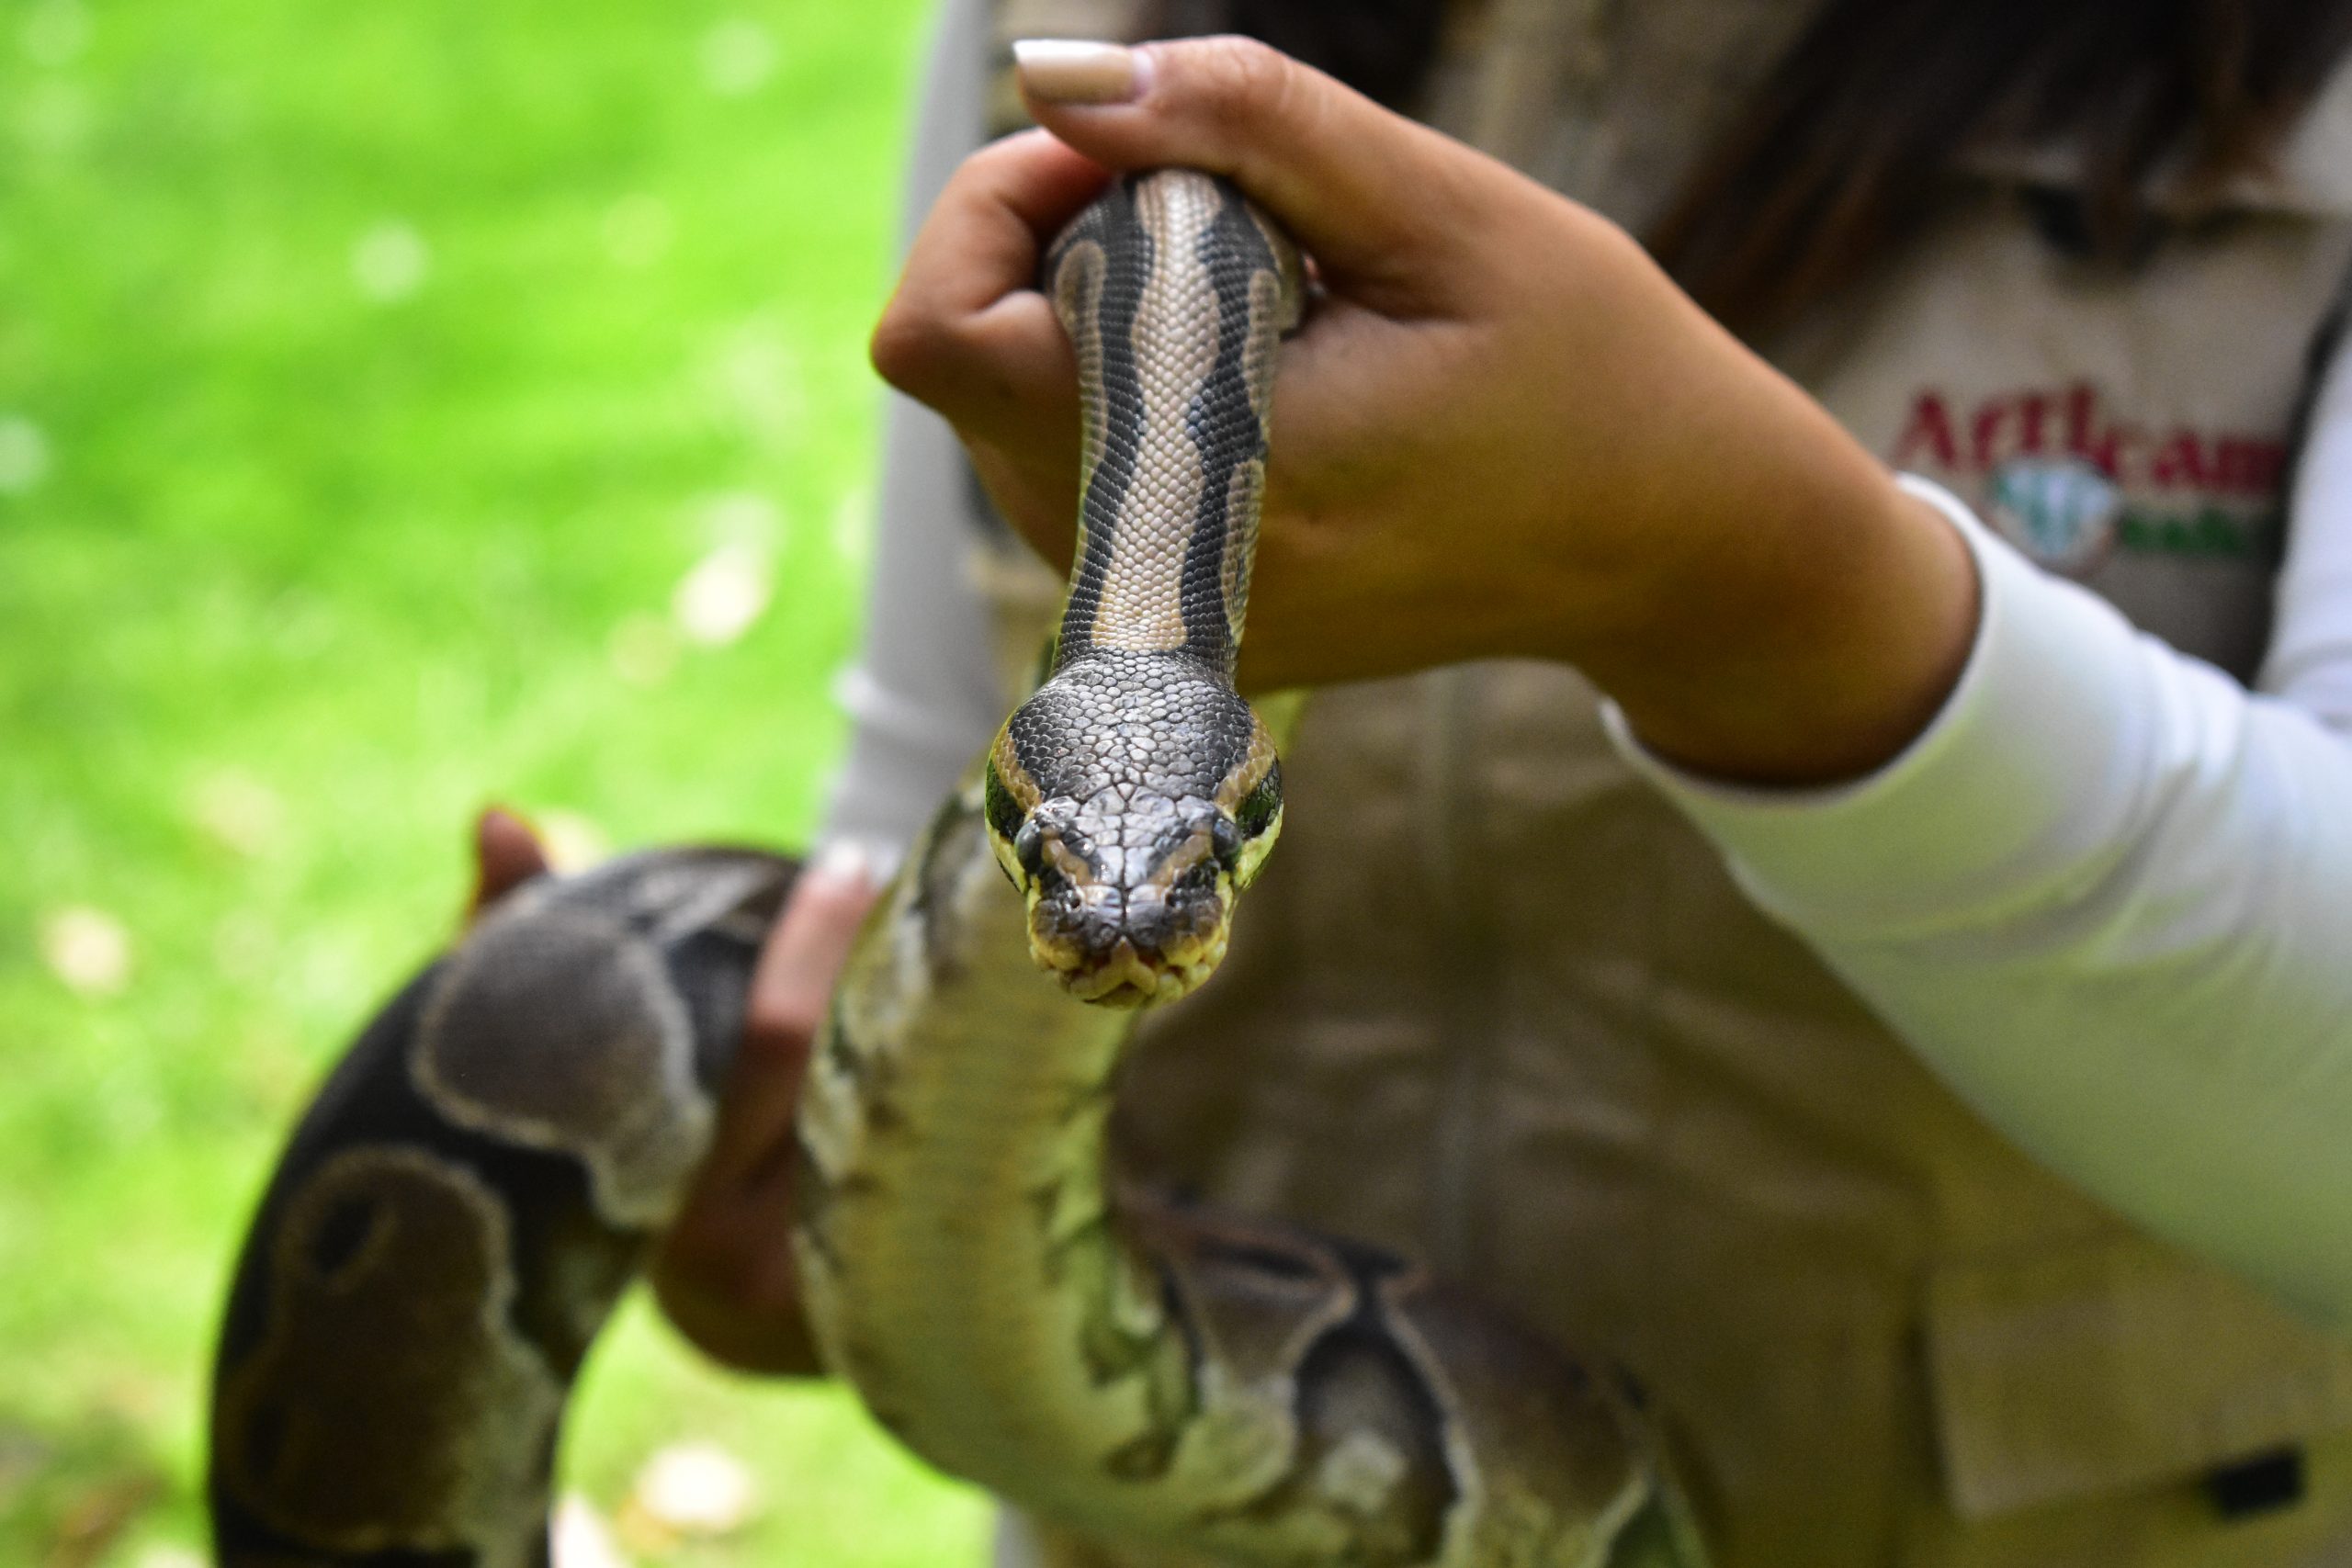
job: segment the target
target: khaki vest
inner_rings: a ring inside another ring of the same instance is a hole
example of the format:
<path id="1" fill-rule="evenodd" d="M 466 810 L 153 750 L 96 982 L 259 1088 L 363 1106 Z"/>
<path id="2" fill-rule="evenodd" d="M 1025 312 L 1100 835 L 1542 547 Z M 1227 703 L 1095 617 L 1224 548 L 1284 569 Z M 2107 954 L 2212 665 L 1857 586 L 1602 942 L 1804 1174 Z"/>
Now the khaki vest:
<path id="1" fill-rule="evenodd" d="M 2214 1271 L 2154 1242 L 2009 1147 L 1956 1100 L 1794 939 L 1746 904 L 1711 847 L 1612 754 L 1590 688 L 1566 669 L 1518 663 L 1458 668 L 1318 694 L 1288 758 L 1285 840 L 1243 908 L 1227 966 L 1194 1000 L 1153 1020 L 1122 1101 L 1124 1147 L 1139 1168 L 1206 1198 L 1365 1237 L 1435 1263 L 1561 1337 L 1618 1356 L 1647 1388 L 1724 1568 L 2352 1563 L 2352 1356 Z M 2308 342 L 2352 259 L 2352 200 L 2323 187 L 2249 193 L 2233 216 L 2176 238 L 2126 283 L 2070 263 L 2036 235 L 2027 187 L 2008 174 L 1957 192 L 1937 228 L 1873 283 L 1791 333 L 1775 356 L 1888 462 L 1944 482 L 2051 568 L 2074 573 L 2173 645 L 2249 678 L 2260 658 L 2279 536 L 2285 441 Z M 1699 137 L 1637 123 L 1636 107 L 1736 91 L 1740 66 L 1668 46 L 1714 27 L 1764 61 L 1793 24 L 1780 0 L 1658 0 L 1656 9 L 1496 0 L 1456 17 L 1430 116 L 1626 216 Z M 1034 649 L 1040 586 L 998 570 L 1009 648 Z M 1007 1552 L 1066 1563 L 1131 1562 L 1063 1540 Z"/>

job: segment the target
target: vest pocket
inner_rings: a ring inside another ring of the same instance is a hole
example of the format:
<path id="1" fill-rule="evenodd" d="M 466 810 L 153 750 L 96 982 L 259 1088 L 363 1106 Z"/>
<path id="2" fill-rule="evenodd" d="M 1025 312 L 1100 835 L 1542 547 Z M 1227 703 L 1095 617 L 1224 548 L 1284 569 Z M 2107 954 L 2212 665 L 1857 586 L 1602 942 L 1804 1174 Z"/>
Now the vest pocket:
<path id="1" fill-rule="evenodd" d="M 2209 1476 L 2329 1434 L 2352 1431 L 2352 1347 L 2292 1317 L 2241 1282 L 2142 1236 L 2114 1233 L 2051 1251 L 2006 1254 L 1939 1265 L 1928 1281 L 1926 1354 L 1944 1484 L 1950 1505 L 1963 1520 L 1980 1521 L 2041 1504 Z"/>

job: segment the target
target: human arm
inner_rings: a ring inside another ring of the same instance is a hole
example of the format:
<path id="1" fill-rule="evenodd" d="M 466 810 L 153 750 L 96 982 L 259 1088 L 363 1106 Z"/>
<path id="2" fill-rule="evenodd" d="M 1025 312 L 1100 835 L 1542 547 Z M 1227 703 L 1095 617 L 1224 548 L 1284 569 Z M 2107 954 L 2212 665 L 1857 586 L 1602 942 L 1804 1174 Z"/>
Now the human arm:
<path id="1" fill-rule="evenodd" d="M 1001 508 L 1050 558 L 1068 558 L 1079 431 L 1071 353 L 1034 281 L 1041 243 L 1119 167 L 1178 163 L 1230 173 L 1299 236 L 1326 289 L 1303 331 L 1284 345 L 1272 410 L 1275 436 L 1241 677 L 1261 689 L 1384 674 L 1463 659 L 1516 654 L 1575 662 L 1624 705 L 1653 745 L 1719 774 L 1785 782 L 1849 775 L 1891 756 L 1931 715 L 1965 654 L 1974 585 L 1961 541 L 1809 399 L 1695 308 L 1621 230 L 1510 170 L 1255 44 L 1222 39 L 1098 54 L 1149 63 L 1151 82 L 1131 101 L 1071 105 L 1030 98 L 1049 131 L 999 141 L 967 162 L 933 209 L 874 340 L 876 367 L 954 423 Z"/>
<path id="2" fill-rule="evenodd" d="M 890 393 L 884 413 L 877 515 L 861 649 L 837 688 L 852 724 L 846 754 L 833 784 L 817 853 L 793 891 L 754 976 L 744 1041 L 720 1103 L 711 1150 L 650 1267 L 655 1291 L 671 1321 L 706 1353 L 744 1371 L 801 1376 L 820 1371 L 801 1307 L 789 1235 L 794 1204 L 793 1122 L 805 1063 L 830 990 L 882 875 L 1002 716 L 981 607 L 966 577 L 975 520 L 967 463 L 948 425 L 912 400 Z M 950 0 L 940 8 L 905 182 L 909 232 L 962 159 L 980 141 L 989 46 L 982 0 Z"/>
<path id="3" fill-rule="evenodd" d="M 1627 750 L 1726 852 L 1751 897 L 1801 933 L 1966 1099 L 2020 1145 L 2153 1230 L 2235 1269 L 2324 1322 L 2352 1315 L 2352 361 L 2339 357 L 2327 381 L 2291 506 L 2295 541 L 2283 576 L 2272 656 L 2259 694 L 2140 633 L 2089 593 L 2038 572 L 2000 542 L 1973 529 L 1984 582 L 1984 618 L 1970 664 L 1946 710 L 1905 755 L 1870 778 L 1832 792 L 1762 793 L 1728 789 L 1657 763 L 1621 731 Z"/>
<path id="4" fill-rule="evenodd" d="M 1244 675 L 1261 686 L 1369 675 L 1464 658 L 1524 654 L 1576 662 L 1615 699 L 1627 743 L 1727 852 L 1758 900 L 1806 935 L 1929 1061 L 2021 1145 L 2127 1213 L 2332 1318 L 2352 1314 L 2352 1209 L 2337 1131 L 2352 1114 L 2352 761 L 2314 716 L 2140 637 L 2101 602 L 2039 572 L 1924 493 L 1902 491 L 1800 395 L 1703 322 L 1620 234 L 1490 164 L 1243 45 L 1156 48 L 1138 94 L 1133 67 L 1096 54 L 1061 75 L 1094 106 L 1034 106 L 1059 139 L 1000 144 L 950 185 L 876 344 L 877 364 L 955 421 L 1001 502 L 1048 551 L 1066 548 L 1069 360 L 1027 281 L 1037 241 L 1114 165 L 1182 161 L 1227 170 L 1302 235 L 1331 293 L 1283 361 L 1274 405 L 1275 448 Z M 2298 629 L 2296 599 L 2345 558 L 2310 551 L 2335 531 L 2306 489 L 2276 670 L 2296 702 L 2346 705 L 2345 630 Z"/>
<path id="5" fill-rule="evenodd" d="M 900 393 L 889 392 L 884 409 L 877 513 L 860 647 L 836 689 L 852 724 L 845 755 L 834 780 L 821 839 L 852 839 L 892 853 L 905 845 L 1003 716 L 982 604 L 967 570 L 978 523 L 969 469 L 951 427 L 933 412 Z M 949 0 L 938 17 L 905 184 L 905 230 L 910 238 L 959 164 L 982 140 L 989 45 L 987 6 L 977 0 Z"/>

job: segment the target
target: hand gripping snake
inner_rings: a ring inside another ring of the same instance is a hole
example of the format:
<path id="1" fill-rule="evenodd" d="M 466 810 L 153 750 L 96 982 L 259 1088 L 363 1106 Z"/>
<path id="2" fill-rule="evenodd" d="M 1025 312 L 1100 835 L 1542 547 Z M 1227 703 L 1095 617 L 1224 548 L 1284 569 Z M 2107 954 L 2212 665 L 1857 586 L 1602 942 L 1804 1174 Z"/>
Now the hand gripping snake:
<path id="1" fill-rule="evenodd" d="M 1276 345 L 1300 312 L 1300 267 L 1291 244 L 1225 180 L 1165 170 L 1120 179 L 1051 248 L 1044 280 L 1079 358 L 1083 424 L 1080 544 L 1046 678 L 934 818 L 857 940 L 809 1067 L 797 1129 L 801 1215 L 793 1237 L 808 1313 L 830 1366 L 915 1451 L 1062 1526 L 1174 1562 L 1362 1568 L 1587 1568 L 1694 1562 L 1696 1549 L 1621 1384 L 1410 1264 L 1354 1243 L 1179 1203 L 1122 1183 L 1109 1168 L 1105 1124 L 1136 1007 L 1182 996 L 1222 957 L 1230 909 L 1280 830 L 1280 777 L 1272 732 L 1232 689 L 1258 514 Z M 699 1159 L 742 1016 L 752 963 L 795 874 L 781 857 L 713 849 L 655 851 L 510 896 L 374 1019 L 304 1116 L 260 1206 L 237 1270 L 216 1366 L 210 1486 L 220 1558 L 233 1568 L 302 1562 L 502 1568 L 544 1562 L 555 1442 L 571 1376 Z"/>

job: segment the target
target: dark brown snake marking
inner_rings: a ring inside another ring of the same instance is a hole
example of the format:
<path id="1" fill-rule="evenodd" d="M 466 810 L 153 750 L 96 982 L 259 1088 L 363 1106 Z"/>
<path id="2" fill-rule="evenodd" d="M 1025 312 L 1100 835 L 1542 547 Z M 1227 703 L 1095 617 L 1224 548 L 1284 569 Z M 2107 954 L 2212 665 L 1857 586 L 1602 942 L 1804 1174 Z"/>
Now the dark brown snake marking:
<path id="1" fill-rule="evenodd" d="M 1227 915 L 1280 823 L 1272 738 L 1229 683 L 1246 598 L 1276 339 L 1297 314 L 1295 257 L 1223 181 L 1166 171 L 1121 180 L 1055 247 L 1047 281 L 1078 351 L 1085 399 L 1083 538 L 1048 680 L 934 819 L 854 948 L 809 1072 L 799 1127 L 804 1212 L 793 1240 L 826 1359 L 895 1434 L 934 1462 L 1086 1535 L 1206 1562 L 1327 1568 L 1627 1568 L 1698 1561 L 1615 1383 L 1408 1263 L 1346 1242 L 1125 1190 L 1106 1167 L 1105 1125 L 1135 1012 L 1118 1006 L 1182 994 L 1221 956 Z M 238 1271 L 217 1371 L 211 1489 L 222 1562 L 492 1568 L 544 1562 L 555 1437 L 571 1374 L 700 1156 L 756 948 L 791 882 L 790 863 L 743 852 L 676 850 L 526 888 L 410 986 L 371 1024 L 306 1115 L 262 1205 Z"/>

